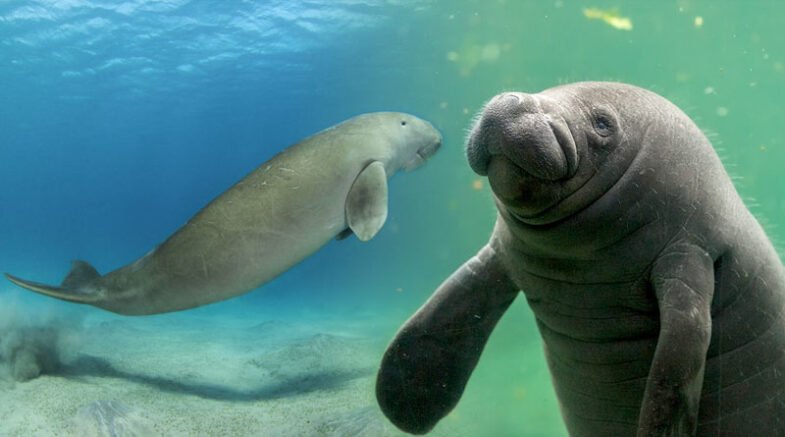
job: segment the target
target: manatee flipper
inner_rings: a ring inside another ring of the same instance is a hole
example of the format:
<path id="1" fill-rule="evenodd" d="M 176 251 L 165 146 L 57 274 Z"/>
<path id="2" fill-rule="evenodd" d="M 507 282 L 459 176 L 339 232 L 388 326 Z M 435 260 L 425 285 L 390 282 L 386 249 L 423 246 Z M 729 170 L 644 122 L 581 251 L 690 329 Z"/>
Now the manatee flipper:
<path id="1" fill-rule="evenodd" d="M 468 261 L 449 277 L 434 294 L 401 329 L 385 352 L 377 378 L 376 387 L 377 400 L 383 412 L 397 426 L 408 433 L 423 434 L 429 431 L 457 405 L 469 378 L 494 327 L 520 291 L 507 276 L 493 248 L 485 246 L 477 255 Z"/>
<path id="2" fill-rule="evenodd" d="M 100 301 L 103 297 L 95 283 L 101 277 L 97 270 L 91 265 L 84 261 L 74 260 L 71 269 L 59 287 L 22 279 L 14 276 L 8 273 L 4 273 L 7 279 L 19 286 L 38 293 L 68 301 L 80 303 L 94 303 Z"/>
<path id="3" fill-rule="evenodd" d="M 352 232 L 351 228 L 346 228 L 338 234 L 335 238 L 335 240 L 340 241 L 345 239 L 353 235 L 353 230 Z"/>
<path id="4" fill-rule="evenodd" d="M 713 261 L 707 252 L 698 247 L 686 243 L 669 247 L 655 262 L 652 269 L 651 280 L 660 311 L 660 331 L 643 398 L 637 436 L 695 435 L 707 353 L 711 336 L 711 306 L 714 290 L 714 278 Z"/>
<path id="5" fill-rule="evenodd" d="M 388 210 L 388 199 L 387 176 L 383 164 L 378 161 L 374 161 L 362 170 L 355 180 L 347 196 L 345 207 L 346 219 L 350 230 L 362 241 L 367 241 L 374 237 L 386 221 Z"/>

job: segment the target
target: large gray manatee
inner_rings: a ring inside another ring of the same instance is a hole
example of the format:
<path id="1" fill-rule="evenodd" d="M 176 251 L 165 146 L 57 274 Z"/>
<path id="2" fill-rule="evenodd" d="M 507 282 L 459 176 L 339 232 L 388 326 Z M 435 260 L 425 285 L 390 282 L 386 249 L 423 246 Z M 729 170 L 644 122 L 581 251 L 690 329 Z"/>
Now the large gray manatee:
<path id="1" fill-rule="evenodd" d="M 398 333 L 386 352 L 377 378 L 377 398 L 385 414 L 400 428 L 411 433 L 426 433 L 456 405 L 496 323 L 522 289 L 535 316 L 555 390 L 568 431 L 575 436 L 785 435 L 785 273 L 777 253 L 753 215 L 747 210 L 708 140 L 690 119 L 669 101 L 651 92 L 627 84 L 587 82 L 556 87 L 537 94 L 503 93 L 488 102 L 467 140 L 467 157 L 474 172 L 489 177 L 499 215 L 489 243 L 452 275 Z"/>
<path id="2" fill-rule="evenodd" d="M 430 123 L 405 113 L 381 112 L 360 115 L 316 134 L 284 150 L 259 167 L 211 202 L 157 248 L 133 263 L 102 276 L 85 261 L 75 261 L 70 272 L 59 287 L 24 280 L 6 273 L 9 280 L 27 289 L 64 300 L 89 304 L 122 314 L 137 315 L 182 310 L 226 299 L 247 292 L 270 280 L 316 251 L 334 237 L 342 238 L 353 232 L 362 242 L 371 239 L 383 225 L 387 216 L 387 179 L 401 170 L 411 170 L 421 165 L 441 147 L 441 135 Z"/>

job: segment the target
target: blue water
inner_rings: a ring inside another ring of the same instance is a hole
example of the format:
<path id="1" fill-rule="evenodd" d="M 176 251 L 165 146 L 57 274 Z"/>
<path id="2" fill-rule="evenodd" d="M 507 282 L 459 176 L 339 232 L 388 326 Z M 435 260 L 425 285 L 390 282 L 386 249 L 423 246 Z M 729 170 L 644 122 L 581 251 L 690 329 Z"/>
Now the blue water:
<path id="1" fill-rule="evenodd" d="M 2 5 L 0 38 L 3 42 L 2 94 L 6 104 L 0 109 L 2 154 L 0 203 L 6 206 L 0 219 L 3 245 L 2 264 L 6 270 L 59 283 L 70 258 L 90 259 L 102 272 L 139 257 L 172 232 L 204 204 L 275 153 L 306 136 L 359 113 L 377 110 L 423 112 L 407 78 L 419 74 L 405 46 L 414 44 L 394 18 L 419 6 L 417 1 L 389 7 L 383 2 L 263 2 L 242 4 L 184 1 L 119 3 L 115 2 L 8 2 Z M 318 262 L 299 274 L 289 276 L 287 289 L 311 288 L 316 277 L 346 277 L 354 270 L 367 270 L 380 261 L 350 268 L 346 263 L 361 263 L 369 258 L 352 256 L 359 247 L 348 241 Z M 343 281 L 343 288 L 371 278 Z M 21 255 L 39 252 L 32 261 Z"/>
<path id="2" fill-rule="evenodd" d="M 370 111 L 405 111 L 429 120 L 444 134 L 444 147 L 425 167 L 391 180 L 389 220 L 378 236 L 366 244 L 352 238 L 331 244 L 262 289 L 225 302 L 193 310 L 194 314 L 222 317 L 259 313 L 260 322 L 274 314 L 287 319 L 377 317 L 374 334 L 385 340 L 430 294 L 438 284 L 488 240 L 496 216 L 489 190 L 470 170 L 462 153 L 465 130 L 485 100 L 508 88 L 533 92 L 564 82 L 587 79 L 626 81 L 652 89 L 675 101 L 709 133 L 750 206 L 775 242 L 783 241 L 785 206 L 781 169 L 785 154 L 783 87 L 785 83 L 785 50 L 780 29 L 785 8 L 775 1 L 676 1 L 668 2 L 594 1 L 367 0 L 231 1 L 165 0 L 0 0 L 0 270 L 47 283 L 60 283 L 73 259 L 87 259 L 103 273 L 136 260 L 168 236 L 210 200 L 283 148 L 351 116 Z M 522 298 L 497 328 L 456 415 L 488 435 L 565 435 L 543 363 L 538 334 Z M 0 296 L 18 298 L 31 308 L 45 307 L 69 313 L 78 306 L 30 294 L 3 282 Z M 589 6 L 630 17 L 635 27 L 628 32 L 584 16 Z M 102 310 L 78 307 L 89 316 Z"/>

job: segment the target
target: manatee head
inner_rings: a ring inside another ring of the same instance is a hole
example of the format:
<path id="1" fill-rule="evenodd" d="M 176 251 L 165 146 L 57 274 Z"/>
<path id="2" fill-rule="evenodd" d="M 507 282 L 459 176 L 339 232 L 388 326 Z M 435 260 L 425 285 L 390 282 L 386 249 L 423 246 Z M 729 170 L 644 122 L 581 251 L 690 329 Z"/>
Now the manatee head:
<path id="1" fill-rule="evenodd" d="M 442 142 L 442 135 L 432 124 L 422 119 L 410 114 L 398 112 L 378 112 L 361 115 L 350 121 L 360 130 L 358 134 L 367 136 L 370 131 L 380 141 L 367 141 L 364 145 L 369 156 L 384 163 L 386 172 L 391 175 L 400 170 L 409 171 L 421 166 L 440 149 Z"/>
<path id="2" fill-rule="evenodd" d="M 484 107 L 470 133 L 466 147 L 469 164 L 476 173 L 487 177 L 499 205 L 512 218 L 523 223 L 537 225 L 552 223 L 576 213 L 600 197 L 623 176 L 638 153 L 646 143 L 659 140 L 670 134 L 659 122 L 664 114 L 676 109 L 682 119 L 692 124 L 676 107 L 654 93 L 629 85 L 616 83 L 584 82 L 553 88 L 537 94 L 506 92 L 493 97 Z M 668 111 L 661 111 L 664 105 L 669 105 Z"/>
<path id="3" fill-rule="evenodd" d="M 399 151 L 402 162 L 401 166 L 406 171 L 410 171 L 421 166 L 432 156 L 438 151 L 442 143 L 442 136 L 436 128 L 428 122 L 417 117 L 408 114 L 400 113 L 393 116 L 394 121 L 392 124 L 396 126 L 400 133 L 399 144 L 400 149 Z"/>

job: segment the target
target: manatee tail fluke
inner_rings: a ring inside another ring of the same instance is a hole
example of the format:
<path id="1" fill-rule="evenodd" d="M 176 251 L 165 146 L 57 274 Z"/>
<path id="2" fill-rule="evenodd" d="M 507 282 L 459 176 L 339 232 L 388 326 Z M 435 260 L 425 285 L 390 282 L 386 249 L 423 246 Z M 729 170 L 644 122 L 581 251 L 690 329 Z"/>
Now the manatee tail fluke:
<path id="1" fill-rule="evenodd" d="M 98 287 L 95 286 L 95 282 L 101 277 L 97 270 L 91 265 L 84 261 L 77 260 L 72 262 L 72 267 L 68 274 L 60 286 L 56 286 L 25 280 L 7 273 L 4 274 L 8 280 L 21 287 L 38 293 L 72 302 L 83 303 L 91 303 L 99 301 L 102 297 Z"/>

